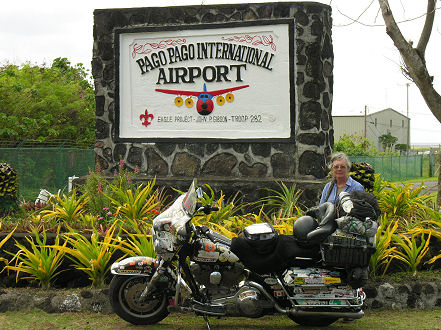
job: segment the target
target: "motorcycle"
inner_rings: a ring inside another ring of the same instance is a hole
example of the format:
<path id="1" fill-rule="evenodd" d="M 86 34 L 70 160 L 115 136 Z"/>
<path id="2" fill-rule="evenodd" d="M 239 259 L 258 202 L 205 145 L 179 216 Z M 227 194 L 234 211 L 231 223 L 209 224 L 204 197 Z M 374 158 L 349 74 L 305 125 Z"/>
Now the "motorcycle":
<path id="1" fill-rule="evenodd" d="M 328 203 L 309 209 L 306 215 L 294 221 L 294 235 L 279 235 L 269 223 L 259 223 L 248 226 L 238 237 L 230 239 L 205 226 L 194 225 L 191 220 L 195 214 L 208 214 L 219 210 L 215 206 L 199 204 L 198 199 L 203 196 L 202 189 L 197 187 L 194 179 L 188 191 L 177 198 L 172 205 L 153 220 L 152 239 L 157 258 L 141 256 L 127 258 L 115 263 L 111 267 L 112 278 L 109 291 L 111 305 L 115 313 L 128 322 L 138 325 L 146 325 L 158 323 L 172 312 L 193 312 L 204 317 L 209 329 L 208 316 L 225 317 L 230 316 L 256 318 L 271 314 L 284 314 L 300 325 L 313 326 L 328 326 L 340 318 L 360 319 L 363 315 L 362 306 L 366 296 L 361 287 L 367 278 L 367 268 L 370 256 L 375 250 L 375 238 L 371 234 L 376 231 L 375 212 L 371 212 L 370 217 L 356 217 L 350 212 L 361 202 L 368 209 L 368 203 L 359 199 L 351 199 L 351 195 L 341 196 L 338 207 Z M 353 229 L 358 224 L 360 228 L 356 234 L 344 230 L 345 226 Z M 337 218 L 336 213 L 345 214 Z"/>

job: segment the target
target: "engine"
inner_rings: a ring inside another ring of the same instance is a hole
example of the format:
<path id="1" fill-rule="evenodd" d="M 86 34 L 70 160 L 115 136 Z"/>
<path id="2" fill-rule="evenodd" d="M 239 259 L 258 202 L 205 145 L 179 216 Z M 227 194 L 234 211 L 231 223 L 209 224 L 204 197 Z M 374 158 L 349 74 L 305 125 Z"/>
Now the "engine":
<path id="1" fill-rule="evenodd" d="M 235 254 L 230 251 L 228 247 L 220 242 L 215 243 L 208 239 L 202 238 L 195 242 L 192 260 L 190 264 L 190 269 L 193 276 L 198 283 L 206 288 L 210 292 L 211 296 L 216 296 L 227 293 L 243 279 L 243 273 L 244 267 Z"/>
<path id="2" fill-rule="evenodd" d="M 242 263 L 238 262 L 233 264 L 213 264 L 192 262 L 190 265 L 191 272 L 197 283 L 203 285 L 209 291 L 211 296 L 214 297 L 231 292 L 231 289 L 237 285 L 243 278 L 243 271 L 244 267 Z"/>
<path id="3" fill-rule="evenodd" d="M 261 299 L 261 293 L 256 289 L 252 287 L 244 286 L 236 293 L 236 304 L 238 308 L 242 315 L 249 317 L 261 317 L 264 313 L 264 300 Z"/>

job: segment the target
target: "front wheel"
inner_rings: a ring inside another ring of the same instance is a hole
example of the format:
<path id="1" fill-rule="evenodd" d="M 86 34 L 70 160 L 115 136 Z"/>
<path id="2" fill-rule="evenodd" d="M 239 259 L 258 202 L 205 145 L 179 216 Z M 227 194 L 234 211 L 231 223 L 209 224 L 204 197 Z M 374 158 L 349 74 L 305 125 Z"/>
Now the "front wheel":
<path id="1" fill-rule="evenodd" d="M 330 317 L 326 317 L 306 316 L 300 316 L 288 315 L 288 317 L 296 323 L 303 326 L 323 327 L 331 324 L 338 320 L 338 318 Z"/>
<path id="2" fill-rule="evenodd" d="M 148 325 L 157 323 L 164 319 L 169 313 L 167 309 L 168 303 L 165 292 L 160 293 L 144 300 L 140 300 L 140 296 L 151 277 L 137 276 L 117 276 L 119 275 L 113 277 L 109 288 L 110 302 L 115 313 L 123 319 L 135 325 Z"/>

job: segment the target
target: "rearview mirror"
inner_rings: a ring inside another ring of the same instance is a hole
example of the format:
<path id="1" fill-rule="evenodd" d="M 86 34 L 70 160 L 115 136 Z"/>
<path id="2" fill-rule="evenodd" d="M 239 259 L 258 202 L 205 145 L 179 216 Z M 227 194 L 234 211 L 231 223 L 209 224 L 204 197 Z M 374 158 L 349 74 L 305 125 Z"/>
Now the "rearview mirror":
<path id="1" fill-rule="evenodd" d="M 198 198 L 202 198 L 203 196 L 203 192 L 201 187 L 200 187 L 196 189 L 197 196 Z"/>

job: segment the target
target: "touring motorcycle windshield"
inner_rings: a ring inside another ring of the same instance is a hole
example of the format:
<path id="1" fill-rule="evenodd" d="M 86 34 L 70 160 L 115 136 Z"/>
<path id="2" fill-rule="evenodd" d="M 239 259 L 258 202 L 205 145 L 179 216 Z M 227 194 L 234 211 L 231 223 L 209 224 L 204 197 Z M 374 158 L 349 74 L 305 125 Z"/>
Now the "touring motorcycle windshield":
<path id="1" fill-rule="evenodd" d="M 156 217 L 153 221 L 153 226 L 152 235 L 155 252 L 164 259 L 168 259 L 172 258 L 179 248 L 185 242 L 187 238 L 186 223 L 191 220 L 191 219 L 196 207 L 197 198 L 196 187 L 196 180 L 194 180 L 186 193 L 182 195 L 166 210 Z"/>

